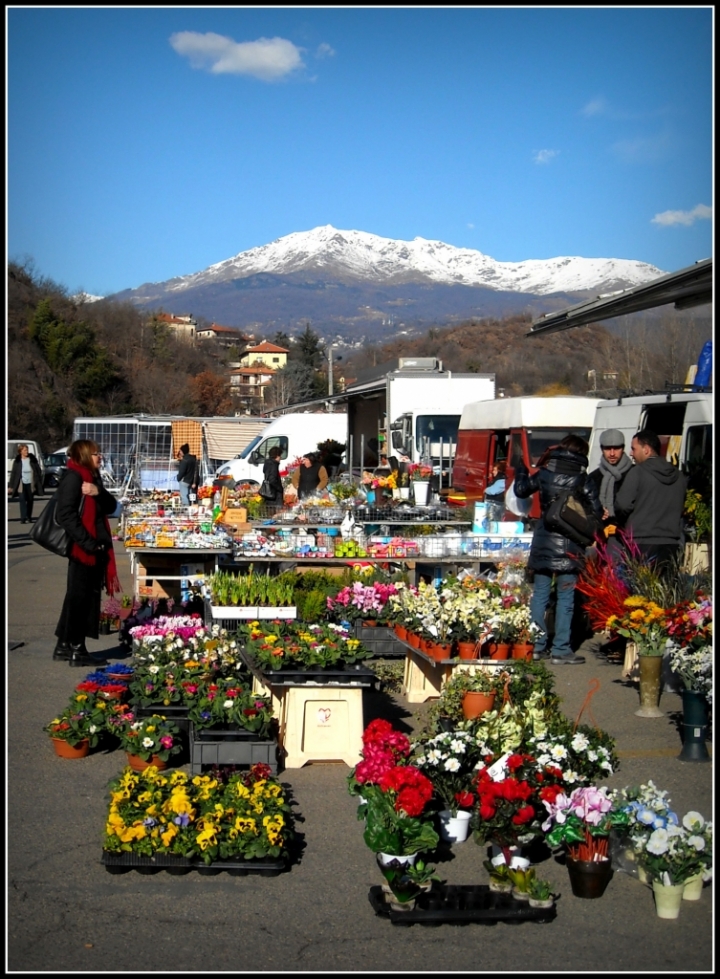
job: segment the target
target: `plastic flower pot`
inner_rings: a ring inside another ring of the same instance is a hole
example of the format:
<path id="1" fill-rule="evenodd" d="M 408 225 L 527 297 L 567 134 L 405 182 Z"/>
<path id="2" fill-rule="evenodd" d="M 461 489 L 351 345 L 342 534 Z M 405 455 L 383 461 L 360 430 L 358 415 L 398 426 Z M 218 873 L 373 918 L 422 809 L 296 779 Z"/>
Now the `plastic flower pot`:
<path id="1" fill-rule="evenodd" d="M 492 709 L 493 707 L 496 694 L 493 692 L 489 693 L 477 691 L 466 691 L 463 696 L 462 703 L 462 708 L 463 714 L 466 719 L 473 719 Z"/>
<path id="2" fill-rule="evenodd" d="M 663 660 L 662 656 L 641 655 L 638 657 L 640 678 L 640 708 L 635 711 L 636 716 L 652 718 L 665 716 L 658 706 L 661 689 L 662 664 Z"/>
<path id="3" fill-rule="evenodd" d="M 682 883 L 675 885 L 666 885 L 655 879 L 652 884 L 657 916 L 666 919 L 675 919 L 679 917 L 683 896 L 684 884 Z"/>
<path id="4" fill-rule="evenodd" d="M 510 644 L 506 643 L 488 642 L 483 646 L 483 653 L 494 660 L 507 660 L 510 656 Z"/>
<path id="5" fill-rule="evenodd" d="M 469 660 L 478 658 L 479 652 L 479 643 L 476 641 L 468 641 L 464 642 L 458 642 L 457 647 L 458 655 L 460 659 Z"/>
<path id="6" fill-rule="evenodd" d="M 74 746 L 70 745 L 66 740 L 57 738 L 52 738 L 54 749 L 57 755 L 60 757 L 73 759 L 86 757 L 89 753 L 89 739 L 84 739 Z"/>
<path id="7" fill-rule="evenodd" d="M 158 756 L 153 755 L 150 760 L 146 760 L 137 755 L 126 752 L 129 766 L 136 771 L 142 771 L 151 766 L 157 767 L 159 771 L 167 768 L 167 762 L 162 760 Z"/>
<path id="8" fill-rule="evenodd" d="M 568 856 L 566 862 L 571 884 L 572 892 L 577 898 L 594 899 L 599 898 L 603 895 L 612 876 L 612 868 L 610 859 L 597 861 L 587 860 L 574 860 Z"/>
<path id="9" fill-rule="evenodd" d="M 710 762 L 710 757 L 706 745 L 706 738 L 708 722 L 707 700 L 705 695 L 688 690 L 682 690 L 683 708 L 683 748 L 678 757 L 681 761 L 700 762 Z"/>
<path id="10" fill-rule="evenodd" d="M 534 648 L 534 644 L 526 643 L 514 643 L 511 648 L 511 658 L 516 659 L 529 661 L 532 660 Z"/>

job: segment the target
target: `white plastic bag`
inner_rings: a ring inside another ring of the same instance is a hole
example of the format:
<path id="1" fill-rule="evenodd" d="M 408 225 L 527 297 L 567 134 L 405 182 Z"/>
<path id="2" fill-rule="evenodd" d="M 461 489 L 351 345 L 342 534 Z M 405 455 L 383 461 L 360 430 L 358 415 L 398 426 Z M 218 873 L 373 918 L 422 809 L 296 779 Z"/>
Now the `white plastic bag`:
<path id="1" fill-rule="evenodd" d="M 527 517 L 530 511 L 532 504 L 532 496 L 522 500 L 516 496 L 514 486 L 514 479 L 507 489 L 505 495 L 505 505 L 507 510 L 519 517 Z"/>

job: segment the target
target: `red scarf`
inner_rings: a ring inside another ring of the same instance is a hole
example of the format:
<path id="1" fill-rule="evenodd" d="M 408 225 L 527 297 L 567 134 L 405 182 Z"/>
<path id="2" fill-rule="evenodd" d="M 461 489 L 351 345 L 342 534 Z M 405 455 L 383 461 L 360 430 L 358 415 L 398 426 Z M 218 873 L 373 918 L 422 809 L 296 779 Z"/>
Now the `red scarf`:
<path id="1" fill-rule="evenodd" d="M 81 521 L 86 531 L 96 540 L 97 535 L 96 528 L 97 505 L 95 496 L 82 495 Z M 110 543 L 107 553 L 105 584 L 106 591 L 110 595 L 123 591 L 117 574 L 117 567 L 112 543 Z M 72 543 L 71 556 L 84 564 L 94 566 L 97 562 L 96 554 L 87 552 L 78 543 Z M 97 485 L 95 476 L 90 469 L 69 459 L 67 467 L 79 474 L 84 482 L 91 482 Z M 109 540 L 113 540 L 107 516 L 102 515 Z"/>

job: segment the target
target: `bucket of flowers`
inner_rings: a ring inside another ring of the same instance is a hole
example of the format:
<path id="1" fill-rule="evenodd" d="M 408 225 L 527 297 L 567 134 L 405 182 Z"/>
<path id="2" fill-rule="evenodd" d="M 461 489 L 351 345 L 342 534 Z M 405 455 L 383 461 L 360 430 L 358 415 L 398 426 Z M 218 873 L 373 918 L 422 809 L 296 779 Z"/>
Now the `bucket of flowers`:
<path id="1" fill-rule="evenodd" d="M 416 744 L 414 762 L 418 769 L 431 780 L 435 796 L 441 807 L 438 814 L 441 838 L 450 843 L 460 843 L 467 839 L 475 796 L 472 790 L 476 764 L 480 756 L 476 739 L 466 731 L 442 732 L 428 740 Z"/>

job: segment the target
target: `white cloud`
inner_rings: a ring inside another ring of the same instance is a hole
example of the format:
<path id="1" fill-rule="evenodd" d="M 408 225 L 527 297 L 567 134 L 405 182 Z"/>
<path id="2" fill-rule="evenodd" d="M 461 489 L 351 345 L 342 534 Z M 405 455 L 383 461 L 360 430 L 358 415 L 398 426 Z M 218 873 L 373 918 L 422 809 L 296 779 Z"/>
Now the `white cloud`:
<path id="1" fill-rule="evenodd" d="M 246 42 L 236 42 L 231 38 L 210 32 L 203 34 L 196 32 L 186 31 L 172 34 L 169 40 L 172 47 L 180 55 L 188 58 L 193 68 L 206 69 L 215 74 L 234 74 L 249 75 L 264 81 L 275 81 L 304 66 L 301 55 L 302 50 L 286 39 L 275 37 Z"/>
<path id="2" fill-rule="evenodd" d="M 605 113 L 608 107 L 607 100 L 601 96 L 593 99 L 584 106 L 582 110 L 582 114 L 589 117 Z"/>
<path id="3" fill-rule="evenodd" d="M 470 229 L 474 229 L 475 227 L 474 223 L 467 223 L 467 227 Z"/>
<path id="4" fill-rule="evenodd" d="M 674 210 L 670 210 L 656 214 L 651 220 L 651 223 L 655 223 L 662 226 L 670 226 L 678 224 L 689 226 L 693 224 L 696 220 L 712 219 L 712 207 L 702 204 L 698 204 L 691 211 Z"/>
<path id="5" fill-rule="evenodd" d="M 318 47 L 315 53 L 315 57 L 321 59 L 327 57 L 333 57 L 336 53 L 334 49 L 329 44 L 322 42 Z"/>
<path id="6" fill-rule="evenodd" d="M 551 149 L 543 149 L 536 152 L 533 158 L 535 163 L 540 164 L 549 164 L 553 159 L 559 155 L 560 151 Z"/>
<path id="7" fill-rule="evenodd" d="M 612 147 L 612 151 L 625 163 L 655 163 L 665 158 L 671 146 L 671 138 L 669 132 L 665 131 L 649 137 L 638 137 L 634 139 L 627 139 L 616 142 Z"/>

